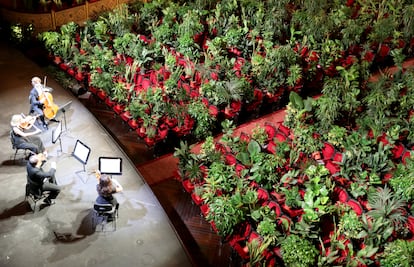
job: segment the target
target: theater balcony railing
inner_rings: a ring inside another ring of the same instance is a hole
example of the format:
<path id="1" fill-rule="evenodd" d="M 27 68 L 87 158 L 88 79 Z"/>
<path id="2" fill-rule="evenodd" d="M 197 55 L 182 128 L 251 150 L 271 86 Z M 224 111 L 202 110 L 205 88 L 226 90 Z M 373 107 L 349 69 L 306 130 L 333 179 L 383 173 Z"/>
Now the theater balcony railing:
<path id="1" fill-rule="evenodd" d="M 134 0 L 91 0 L 87 1 L 81 0 L 73 0 L 73 3 L 61 2 L 61 0 L 48 1 L 40 0 L 0 0 L 0 13 L 3 20 L 12 24 L 33 25 L 35 33 L 53 30 L 71 21 L 73 21 L 80 25 L 89 18 L 95 17 L 103 12 L 114 9 L 118 5 L 131 2 Z"/>

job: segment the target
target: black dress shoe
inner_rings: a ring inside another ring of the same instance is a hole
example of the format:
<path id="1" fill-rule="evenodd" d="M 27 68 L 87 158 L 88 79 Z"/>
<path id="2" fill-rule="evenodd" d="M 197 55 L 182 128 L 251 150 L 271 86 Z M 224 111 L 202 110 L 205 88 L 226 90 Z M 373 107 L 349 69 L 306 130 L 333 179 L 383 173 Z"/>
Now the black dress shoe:
<path id="1" fill-rule="evenodd" d="M 54 205 L 55 203 L 56 202 L 52 199 L 46 198 L 44 201 L 44 203 L 50 206 L 50 205 Z"/>

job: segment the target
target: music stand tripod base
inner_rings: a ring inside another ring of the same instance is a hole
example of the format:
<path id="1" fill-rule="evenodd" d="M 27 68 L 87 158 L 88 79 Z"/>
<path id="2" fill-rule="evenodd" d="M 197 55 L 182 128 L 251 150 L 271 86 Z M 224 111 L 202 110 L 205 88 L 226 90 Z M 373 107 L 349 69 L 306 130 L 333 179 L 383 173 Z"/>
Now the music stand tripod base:
<path id="1" fill-rule="evenodd" d="M 59 114 L 63 114 L 64 129 L 63 133 L 69 133 L 69 131 L 67 127 L 66 112 L 66 111 L 70 109 L 72 102 L 72 100 L 68 102 L 60 107 L 59 108 L 57 112 L 56 117 L 60 116 L 59 115 Z M 74 138 L 74 137 L 69 134 L 69 137 Z"/>
<path id="2" fill-rule="evenodd" d="M 83 170 L 76 171 L 75 174 L 79 177 L 81 181 L 85 184 L 88 182 L 89 176 L 85 169 L 85 165 L 83 165 Z M 86 176 L 85 180 L 84 178 L 83 175 L 84 176 Z"/>

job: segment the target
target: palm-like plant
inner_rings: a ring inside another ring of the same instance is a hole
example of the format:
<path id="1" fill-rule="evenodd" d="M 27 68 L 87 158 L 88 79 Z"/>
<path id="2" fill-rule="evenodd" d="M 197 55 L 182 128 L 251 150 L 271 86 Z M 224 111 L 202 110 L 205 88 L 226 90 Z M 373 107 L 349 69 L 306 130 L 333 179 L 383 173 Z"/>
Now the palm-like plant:
<path id="1" fill-rule="evenodd" d="M 396 195 L 392 192 L 390 188 L 386 187 L 383 188 L 379 187 L 376 191 L 368 193 L 368 203 L 371 209 L 367 214 L 370 218 L 377 219 L 382 218 L 386 222 L 390 223 L 395 227 L 402 224 L 406 221 L 405 212 L 405 207 L 406 203 L 401 197 Z"/>

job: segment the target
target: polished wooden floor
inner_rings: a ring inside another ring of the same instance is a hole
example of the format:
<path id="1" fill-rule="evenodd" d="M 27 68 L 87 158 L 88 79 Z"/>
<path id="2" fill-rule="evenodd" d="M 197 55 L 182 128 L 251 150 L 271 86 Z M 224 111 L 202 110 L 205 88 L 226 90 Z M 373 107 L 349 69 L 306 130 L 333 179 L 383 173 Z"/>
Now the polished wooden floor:
<path id="1" fill-rule="evenodd" d="M 181 184 L 172 177 L 159 182 L 147 181 L 157 198 L 169 217 L 172 224 L 188 254 L 192 261 L 194 266 L 242 266 L 240 260 L 236 254 L 232 253 L 232 250 L 228 244 L 222 243 L 220 239 L 212 230 L 209 223 L 201 216 L 199 208 L 193 203 L 189 194 L 183 191 Z M 148 148 L 127 125 L 111 110 L 92 94 L 90 98 L 82 100 L 83 104 L 89 109 L 114 138 L 136 166 L 143 164 L 148 161 L 151 161 L 162 155 L 173 151 L 173 143 L 167 144 L 164 143 L 152 148 Z"/>

